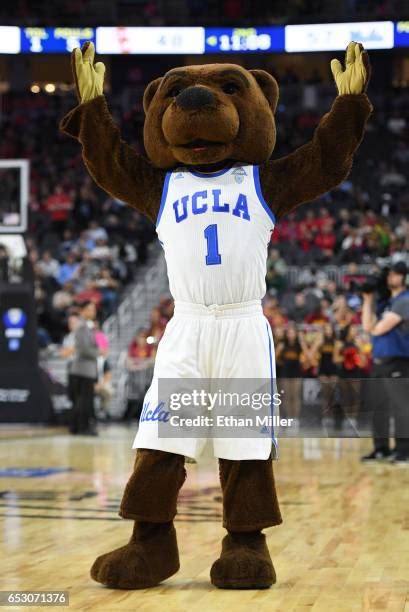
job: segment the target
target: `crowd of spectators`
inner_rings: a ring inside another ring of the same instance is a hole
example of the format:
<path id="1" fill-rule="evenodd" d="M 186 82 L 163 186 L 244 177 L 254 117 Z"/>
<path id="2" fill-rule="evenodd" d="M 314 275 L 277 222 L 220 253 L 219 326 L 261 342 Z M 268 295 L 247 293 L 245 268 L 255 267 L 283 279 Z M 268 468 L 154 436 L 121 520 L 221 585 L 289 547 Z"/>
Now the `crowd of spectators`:
<path id="1" fill-rule="evenodd" d="M 106 2 L 92 0 L 85 3 L 78 0 L 59 0 L 49 5 L 38 0 L 33 1 L 21 0 L 14 2 L 3 0 L 0 10 L 0 18 L 4 24 L 11 24 L 27 26 L 51 26 L 140 25 L 213 25 L 240 26 L 265 25 L 277 23 L 292 23 L 336 21 L 397 19 L 402 20 L 408 19 L 409 9 L 405 0 L 348 0 L 342 3 L 335 0 L 280 0 L 268 3 L 261 0 L 184 0 L 113 0 Z"/>
<path id="2" fill-rule="evenodd" d="M 5 94 L 2 101 L 2 128 L 4 136 L 0 144 L 0 158 L 29 158 L 31 163 L 29 231 L 26 242 L 34 272 L 37 304 L 43 343 L 60 341 L 66 329 L 67 318 L 81 301 L 92 299 L 97 303 L 100 319 L 113 312 L 122 289 L 131 280 L 139 262 L 146 261 L 147 245 L 155 238 L 154 227 L 134 210 L 113 199 L 97 188 L 84 168 L 78 144 L 60 133 L 57 128 L 59 120 L 74 103 L 72 95 Z M 349 178 L 337 189 L 324 195 L 319 201 L 302 207 L 280 221 L 272 237 L 267 263 L 267 283 L 269 316 L 274 330 L 293 321 L 308 326 L 320 317 L 319 305 L 328 322 L 343 299 L 353 315 L 354 323 L 359 323 L 360 296 L 357 287 L 362 280 L 362 264 L 386 263 L 407 257 L 409 242 L 409 186 L 407 182 L 409 159 L 409 101 L 406 89 L 372 93 L 375 109 Z M 319 94 L 316 109 L 308 110 L 300 101 L 294 102 L 291 97 L 294 85 L 282 86 L 281 100 L 277 112 L 278 139 L 274 157 L 284 155 L 311 138 L 314 129 L 333 96 L 333 87 L 327 96 Z M 111 107 L 125 139 L 141 151 L 141 115 L 139 106 L 124 110 L 112 100 Z M 141 333 L 138 342 L 135 338 L 135 351 L 149 354 L 156 342 L 144 347 Z M 345 269 L 336 279 L 326 272 L 328 266 Z M 144 337 L 158 337 L 157 329 L 154 334 L 146 332 Z M 297 92 L 302 92 L 303 84 L 296 84 Z M 303 301 L 308 301 L 307 313 Z"/>
<path id="3" fill-rule="evenodd" d="M 320 398 L 323 422 L 332 422 L 337 402 L 347 407 L 347 413 L 341 416 L 341 420 L 346 417 L 349 425 L 356 426 L 360 408 L 363 382 L 370 374 L 373 362 L 370 338 L 361 328 L 361 300 L 356 296 L 352 300 L 350 295 L 332 281 L 327 281 L 319 287 L 299 289 L 296 293 L 287 293 L 288 304 L 280 303 L 277 296 L 267 295 L 263 302 L 263 311 L 273 330 L 275 348 L 277 381 L 280 392 L 285 394 L 285 408 L 282 415 L 294 419 L 294 428 L 298 429 L 303 402 L 302 383 L 303 378 L 314 378 L 319 380 L 321 391 Z M 129 345 L 127 363 L 130 372 L 152 367 L 158 343 L 173 312 L 173 300 L 163 295 L 159 305 L 152 309 L 149 327 L 139 329 Z M 145 389 L 141 389 L 141 400 Z M 338 397 L 334 392 L 335 387 L 338 391 Z"/>
<path id="4" fill-rule="evenodd" d="M 357 155 L 351 175 L 338 189 L 326 194 L 317 202 L 303 206 L 279 222 L 272 236 L 268 252 L 266 281 L 267 293 L 263 303 L 264 313 L 272 327 L 276 350 L 277 372 L 281 390 L 286 393 L 289 416 L 297 421 L 302 409 L 302 378 L 319 379 L 324 420 L 333 398 L 334 382 L 337 389 L 339 405 L 348 406 L 348 422 L 354 427 L 358 416 L 363 389 L 360 382 L 371 375 L 373 364 L 370 336 L 362 330 L 362 285 L 368 276 L 379 275 L 384 268 L 400 260 L 408 261 L 409 245 L 409 186 L 407 180 L 409 165 L 409 108 L 406 91 L 394 90 L 381 95 L 375 94 L 375 111 L 369 123 L 366 135 Z M 275 156 L 283 155 L 310 139 L 323 111 L 300 111 L 297 104 L 289 104 L 283 87 L 283 94 L 278 111 L 278 138 Z M 139 329 L 129 350 L 128 358 L 130 367 L 138 368 L 154 356 L 159 336 L 150 329 Z M 159 330 L 163 329 L 172 312 L 171 302 L 165 299 L 154 310 L 154 318 L 162 321 Z"/>
<path id="5" fill-rule="evenodd" d="M 78 144 L 58 132 L 58 123 L 64 113 L 64 105 L 73 101 L 63 98 L 44 95 L 9 95 L 2 97 L 2 132 L 4 136 L 0 144 L 0 158 L 29 158 L 31 166 L 29 213 L 29 230 L 26 236 L 26 245 L 33 276 L 40 333 L 41 346 L 60 342 L 66 330 L 69 315 L 76 312 L 81 303 L 91 299 L 97 306 L 100 322 L 114 311 L 122 291 L 135 275 L 138 264 L 147 261 L 148 246 L 154 237 L 154 228 L 137 211 L 110 197 L 96 186 L 85 170 Z"/>
<path id="6" fill-rule="evenodd" d="M 159 305 L 154 307 L 151 311 L 149 325 L 147 328 L 142 328 L 137 331 L 128 348 L 128 367 L 130 370 L 137 369 L 147 363 L 152 363 L 158 343 L 163 334 L 167 323 L 173 315 L 174 307 L 173 300 L 169 297 L 163 296 L 160 301 Z"/>
<path id="7" fill-rule="evenodd" d="M 368 338 L 360 331 L 362 298 L 360 288 L 367 275 L 377 273 L 384 267 L 399 260 L 408 260 L 409 246 L 409 185 L 407 179 L 409 168 L 409 111 L 408 96 L 405 90 L 392 90 L 381 95 L 374 94 L 375 111 L 370 120 L 366 135 L 357 155 L 351 175 L 336 189 L 326 194 L 317 202 L 303 206 L 280 221 L 274 231 L 268 253 L 266 282 L 267 294 L 264 303 L 264 311 L 272 327 L 276 343 L 289 329 L 296 328 L 297 338 L 304 338 L 300 352 L 300 373 L 318 376 L 320 371 L 320 355 L 317 342 L 325 327 L 332 327 L 340 345 L 353 343 L 359 356 L 354 357 L 361 374 L 367 373 L 371 365 Z M 284 90 L 277 118 L 278 138 L 275 156 L 284 155 L 310 138 L 322 114 L 318 111 L 300 111 L 299 106 L 287 103 Z M 136 356 L 140 360 L 146 350 L 152 356 L 157 340 L 149 330 L 138 330 L 134 346 L 145 347 Z M 334 358 L 337 372 L 348 370 L 351 363 L 350 352 L 346 353 L 343 365 L 341 349 Z M 168 317 L 159 309 L 160 315 L 165 322 Z M 316 344 L 313 357 L 310 347 Z"/>

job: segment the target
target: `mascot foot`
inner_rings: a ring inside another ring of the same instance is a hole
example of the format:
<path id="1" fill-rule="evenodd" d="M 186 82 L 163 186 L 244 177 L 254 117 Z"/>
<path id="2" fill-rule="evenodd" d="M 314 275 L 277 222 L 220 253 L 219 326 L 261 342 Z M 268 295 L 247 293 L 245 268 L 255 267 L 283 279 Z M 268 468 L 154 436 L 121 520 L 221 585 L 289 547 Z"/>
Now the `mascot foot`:
<path id="1" fill-rule="evenodd" d="M 175 527 L 172 522 L 168 523 L 149 523 L 137 522 L 135 526 L 130 542 L 126 545 L 101 556 L 96 559 L 91 569 L 91 577 L 96 581 L 111 588 L 124 589 L 140 589 L 152 587 L 173 575 L 180 569 Z"/>
<path id="2" fill-rule="evenodd" d="M 220 558 L 215 561 L 211 569 L 211 582 L 215 587 L 228 589 L 256 589 L 269 588 L 276 580 L 276 575 L 266 543 L 264 534 L 259 531 L 248 533 L 229 532 L 222 541 L 222 550 Z"/>

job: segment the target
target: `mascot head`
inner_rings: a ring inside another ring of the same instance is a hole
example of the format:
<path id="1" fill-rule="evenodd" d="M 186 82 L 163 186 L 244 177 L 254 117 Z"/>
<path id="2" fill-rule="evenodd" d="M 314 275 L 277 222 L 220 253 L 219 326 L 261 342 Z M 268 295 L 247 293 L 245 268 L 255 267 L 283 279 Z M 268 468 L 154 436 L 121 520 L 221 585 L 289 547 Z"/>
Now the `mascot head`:
<path id="1" fill-rule="evenodd" d="M 260 164 L 269 158 L 274 148 L 276 137 L 274 114 L 278 99 L 278 84 L 270 74 L 262 70 L 247 70 L 235 64 L 207 64 L 173 69 L 147 86 L 144 96 L 144 108 L 146 116 L 144 128 L 144 141 L 147 154 L 154 165 L 160 168 L 170 168 L 180 165 L 202 166 L 220 164 L 226 161 L 237 161 L 253 164 Z"/>

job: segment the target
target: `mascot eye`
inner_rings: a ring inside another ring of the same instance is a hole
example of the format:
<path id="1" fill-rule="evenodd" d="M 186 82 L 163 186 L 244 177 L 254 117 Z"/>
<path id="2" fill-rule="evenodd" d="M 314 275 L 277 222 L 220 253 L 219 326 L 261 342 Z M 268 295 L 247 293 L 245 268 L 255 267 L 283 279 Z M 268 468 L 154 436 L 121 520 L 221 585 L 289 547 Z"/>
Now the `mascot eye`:
<path id="1" fill-rule="evenodd" d="M 222 86 L 222 91 L 225 93 L 229 95 L 232 95 L 240 91 L 240 86 L 235 83 L 227 83 Z"/>
<path id="2" fill-rule="evenodd" d="M 181 93 L 182 89 L 181 87 L 175 86 L 168 91 L 167 96 L 170 97 L 176 97 Z"/>

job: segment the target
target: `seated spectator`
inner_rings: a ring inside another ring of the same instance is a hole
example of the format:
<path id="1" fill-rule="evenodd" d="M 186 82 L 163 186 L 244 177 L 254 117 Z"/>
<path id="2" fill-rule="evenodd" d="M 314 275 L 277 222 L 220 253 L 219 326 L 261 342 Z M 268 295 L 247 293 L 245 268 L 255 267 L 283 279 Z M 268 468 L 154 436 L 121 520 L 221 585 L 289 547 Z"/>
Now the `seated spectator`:
<path id="1" fill-rule="evenodd" d="M 90 238 L 96 243 L 97 240 L 107 241 L 108 239 L 108 235 L 105 228 L 99 225 L 97 221 L 93 220 L 89 223 L 88 227 L 88 231 L 87 233 Z"/>
<path id="2" fill-rule="evenodd" d="M 72 281 L 75 277 L 77 273 L 79 268 L 79 264 L 76 259 L 75 255 L 72 253 L 68 253 L 65 258 L 64 263 L 60 267 L 58 274 L 56 278 L 60 285 L 63 285 L 67 282 Z"/>
<path id="3" fill-rule="evenodd" d="M 289 310 L 288 314 L 290 319 L 296 323 L 300 323 L 304 321 L 308 313 L 308 310 L 306 304 L 305 296 L 303 291 L 299 291 L 295 294 L 294 301 L 294 305 Z"/>
<path id="4" fill-rule="evenodd" d="M 279 250 L 275 248 L 271 248 L 268 255 L 267 264 L 267 272 L 270 268 L 274 268 L 280 276 L 285 276 L 287 269 L 287 265 L 284 259 L 281 255 Z"/>
<path id="5" fill-rule="evenodd" d="M 338 295 L 334 302 L 333 307 L 334 317 L 336 325 L 342 330 L 352 324 L 359 324 L 359 316 L 348 306 L 347 301 L 345 295 Z"/>
<path id="6" fill-rule="evenodd" d="M 282 310 L 279 305 L 278 298 L 274 295 L 268 295 L 266 297 L 263 304 L 264 314 L 269 322 L 271 327 L 273 330 L 278 326 L 284 326 L 288 321 L 287 317 Z"/>
<path id="7" fill-rule="evenodd" d="M 91 249 L 90 254 L 91 258 L 95 260 L 109 260 L 111 257 L 111 251 L 107 239 L 97 238 L 95 242 L 95 246 Z"/>
<path id="8" fill-rule="evenodd" d="M 94 239 L 90 235 L 88 230 L 83 230 L 80 234 L 79 238 L 76 244 L 76 250 L 80 252 L 86 252 L 90 253 L 95 247 L 96 243 Z"/>
<path id="9" fill-rule="evenodd" d="M 88 226 L 89 223 L 95 216 L 97 204 L 97 199 L 94 185 L 88 176 L 87 176 L 81 185 L 75 204 L 74 216 L 79 227 L 83 229 Z"/>
<path id="10" fill-rule="evenodd" d="M 285 290 L 287 286 L 287 282 L 285 276 L 279 273 L 277 269 L 274 265 L 270 265 L 267 272 L 266 277 L 266 281 L 267 291 L 274 290 L 278 294 L 282 294 Z"/>
<path id="11" fill-rule="evenodd" d="M 57 184 L 52 194 L 45 199 L 44 206 L 52 222 L 52 226 L 54 230 L 59 231 L 63 230 L 73 209 L 73 202 L 72 195 L 63 189 L 62 184 Z"/>
<path id="12" fill-rule="evenodd" d="M 67 254 L 73 250 L 76 244 L 76 240 L 71 229 L 65 229 L 63 233 L 59 248 L 59 257 L 64 258 Z"/>
<path id="13" fill-rule="evenodd" d="M 266 279 L 267 291 L 274 290 L 281 294 L 285 291 L 287 284 L 286 276 L 287 266 L 278 249 L 272 248 L 269 252 L 267 260 L 267 268 Z"/>
<path id="14" fill-rule="evenodd" d="M 53 294 L 51 303 L 53 308 L 57 311 L 62 312 L 66 311 L 73 305 L 74 301 L 74 293 L 73 286 L 72 282 L 67 281 L 63 284 L 64 285 Z"/>
<path id="15" fill-rule="evenodd" d="M 363 239 L 362 234 L 357 227 L 350 227 L 347 235 L 342 242 L 341 247 L 341 261 L 346 262 L 351 261 L 355 261 L 359 260 L 362 252 L 363 246 Z"/>
<path id="16" fill-rule="evenodd" d="M 310 325 L 322 327 L 329 322 L 327 315 L 323 312 L 322 307 L 322 302 L 310 313 L 305 316 L 304 322 Z"/>
<path id="17" fill-rule="evenodd" d="M 143 329 L 139 329 L 129 346 L 128 349 L 129 366 L 131 367 L 140 364 L 140 362 L 149 359 L 153 356 L 154 351 L 154 347 L 152 343 L 150 345 L 147 341 L 149 334 L 149 330 Z"/>
<path id="18" fill-rule="evenodd" d="M 298 240 L 300 247 L 303 252 L 308 252 L 311 248 L 314 239 L 315 231 L 313 224 L 314 218 L 313 211 L 308 211 L 305 219 L 300 221 L 298 227 Z"/>
<path id="19" fill-rule="evenodd" d="M 379 180 L 379 184 L 383 187 L 402 187 L 406 185 L 407 181 L 404 175 L 397 170 L 395 166 L 391 164 L 391 165 L 385 168 Z"/>
<path id="20" fill-rule="evenodd" d="M 167 321 L 162 315 L 161 311 L 159 307 L 156 307 L 151 310 L 150 322 L 150 326 L 148 332 L 148 336 L 152 336 L 155 339 L 156 343 L 159 341 L 162 336 L 166 326 Z"/>
<path id="21" fill-rule="evenodd" d="M 294 419 L 293 425 L 296 430 L 298 429 L 301 406 L 301 370 L 302 348 L 299 335 L 295 324 L 291 322 L 286 331 L 283 338 L 276 346 L 276 355 L 280 363 L 281 377 L 279 383 L 282 388 L 282 412 L 286 417 Z"/>
<path id="22" fill-rule="evenodd" d="M 161 313 L 163 317 L 166 321 L 168 321 L 172 318 L 174 311 L 174 302 L 172 298 L 167 296 L 162 296 L 160 300 L 160 306 Z"/>
<path id="23" fill-rule="evenodd" d="M 42 276 L 46 277 L 50 277 L 58 279 L 60 269 L 60 265 L 58 261 L 53 257 L 49 250 L 44 252 L 40 259 L 37 263 L 37 268 Z"/>
<path id="24" fill-rule="evenodd" d="M 118 290 L 119 284 L 117 280 L 113 278 L 110 268 L 103 268 L 96 279 L 95 284 L 102 294 L 102 302 L 104 313 L 107 317 L 114 311 L 118 298 Z"/>
<path id="25" fill-rule="evenodd" d="M 321 250 L 321 255 L 317 256 L 317 260 L 323 263 L 325 262 L 329 262 L 333 259 L 334 255 L 334 251 L 336 244 L 336 238 L 334 230 L 332 221 L 328 221 L 321 226 L 321 230 L 315 238 L 314 243 L 317 248 Z"/>
<path id="26" fill-rule="evenodd" d="M 97 287 L 97 282 L 93 279 L 89 279 L 85 284 L 85 288 L 79 292 L 75 295 L 75 299 L 78 304 L 81 304 L 87 302 L 93 302 L 95 305 L 98 311 L 100 311 L 102 303 L 102 295 L 101 291 Z"/>

